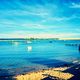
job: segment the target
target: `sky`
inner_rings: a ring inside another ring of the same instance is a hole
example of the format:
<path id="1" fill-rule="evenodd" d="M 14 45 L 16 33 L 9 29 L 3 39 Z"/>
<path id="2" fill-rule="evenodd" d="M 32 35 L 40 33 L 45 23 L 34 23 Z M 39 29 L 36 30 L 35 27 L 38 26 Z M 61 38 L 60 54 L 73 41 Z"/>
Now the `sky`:
<path id="1" fill-rule="evenodd" d="M 0 0 L 0 38 L 18 38 L 35 37 L 45 37 L 62 38 L 80 38 L 80 0 Z"/>

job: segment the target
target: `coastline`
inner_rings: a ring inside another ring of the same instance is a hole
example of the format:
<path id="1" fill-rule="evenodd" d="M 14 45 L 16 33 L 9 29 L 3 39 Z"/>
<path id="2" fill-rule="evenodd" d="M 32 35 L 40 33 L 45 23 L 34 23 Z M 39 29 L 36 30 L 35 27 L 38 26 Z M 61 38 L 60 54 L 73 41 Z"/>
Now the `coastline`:
<path id="1" fill-rule="evenodd" d="M 24 74 L 14 76 L 13 78 L 17 80 L 44 80 L 46 78 L 52 78 L 50 77 L 55 78 L 58 80 L 60 79 L 61 80 L 67 80 L 71 78 L 72 76 L 73 78 L 73 75 L 69 73 L 66 72 L 66 73 L 62 71 L 68 70 L 67 69 L 71 67 L 55 67 L 57 68 L 53 68 L 45 69 L 37 71 L 31 72 Z"/>
<path id="2" fill-rule="evenodd" d="M 45 69 L 34 71 L 19 75 L 14 76 L 13 79 L 18 80 L 80 80 L 80 74 L 79 76 L 80 72 L 80 61 L 73 61 L 74 64 L 72 65 L 67 64 L 63 66 L 59 66 L 51 68 Z"/>
<path id="3" fill-rule="evenodd" d="M 66 65 L 54 67 L 45 69 L 38 70 L 26 72 L 21 74 L 12 75 L 8 76 L 10 75 L 6 76 L 0 76 L 0 80 L 80 80 L 80 74 L 79 76 L 80 72 L 80 63 L 77 61 L 72 62 L 75 64 L 71 65 L 67 64 Z"/>

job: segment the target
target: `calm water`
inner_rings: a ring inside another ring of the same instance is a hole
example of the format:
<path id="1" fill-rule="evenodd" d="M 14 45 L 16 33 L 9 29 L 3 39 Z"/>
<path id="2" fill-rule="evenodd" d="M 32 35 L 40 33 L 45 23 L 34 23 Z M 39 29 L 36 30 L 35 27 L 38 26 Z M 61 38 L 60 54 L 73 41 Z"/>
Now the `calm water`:
<path id="1" fill-rule="evenodd" d="M 67 44 L 80 44 L 80 41 L 66 41 L 50 40 L 34 40 L 30 42 L 31 41 L 25 41 L 27 40 L 20 41 L 18 40 L 13 42 L 11 41 L 0 41 L 0 69 L 19 69 L 28 67 L 27 68 L 25 71 L 29 70 L 38 69 L 52 67 L 56 65 L 58 65 L 66 63 L 70 63 L 75 60 L 80 60 L 80 52 L 78 50 L 78 46 L 74 46 L 64 45 Z"/>

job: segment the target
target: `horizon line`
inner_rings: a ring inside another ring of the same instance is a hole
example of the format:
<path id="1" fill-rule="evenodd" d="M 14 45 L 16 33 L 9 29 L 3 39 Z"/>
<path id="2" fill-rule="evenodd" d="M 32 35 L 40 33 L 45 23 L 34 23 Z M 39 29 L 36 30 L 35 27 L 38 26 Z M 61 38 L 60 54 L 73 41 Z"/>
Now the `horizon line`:
<path id="1" fill-rule="evenodd" d="M 9 40 L 12 39 L 11 40 L 15 39 L 13 40 L 18 39 L 50 39 L 63 40 L 80 40 L 80 38 L 55 38 L 57 37 L 53 38 L 55 37 L 51 38 L 44 38 L 46 37 L 42 38 L 41 37 L 39 38 L 35 37 L 37 38 L 32 37 L 24 38 L 26 37 L 22 38 L 17 38 L 19 37 L 15 38 L 17 37 L 13 38 L 15 37 L 12 38 L 0 38 L 0 40 Z"/>

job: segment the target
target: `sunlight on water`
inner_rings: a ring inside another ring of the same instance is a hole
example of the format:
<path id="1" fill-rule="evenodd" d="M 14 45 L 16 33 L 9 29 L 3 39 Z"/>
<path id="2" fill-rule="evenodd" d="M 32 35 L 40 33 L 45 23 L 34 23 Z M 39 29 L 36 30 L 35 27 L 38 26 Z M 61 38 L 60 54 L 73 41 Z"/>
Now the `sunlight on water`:
<path id="1" fill-rule="evenodd" d="M 32 50 L 32 46 L 28 46 L 27 49 L 28 52 L 31 52 Z"/>
<path id="2" fill-rule="evenodd" d="M 19 42 L 13 42 L 14 45 L 17 46 L 19 45 Z"/>

